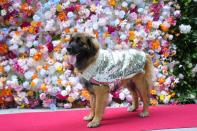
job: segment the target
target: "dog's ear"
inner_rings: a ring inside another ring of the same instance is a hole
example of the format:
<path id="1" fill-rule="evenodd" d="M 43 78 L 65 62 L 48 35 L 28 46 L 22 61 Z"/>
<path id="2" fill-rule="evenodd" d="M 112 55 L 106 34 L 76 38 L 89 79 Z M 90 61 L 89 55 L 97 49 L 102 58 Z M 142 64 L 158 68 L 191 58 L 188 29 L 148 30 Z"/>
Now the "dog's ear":
<path id="1" fill-rule="evenodd" d="M 96 39 L 92 36 L 88 36 L 87 39 L 87 43 L 89 47 L 89 52 L 90 50 L 91 55 L 95 55 L 96 53 L 96 49 L 94 43 L 93 44 L 93 39 Z"/>

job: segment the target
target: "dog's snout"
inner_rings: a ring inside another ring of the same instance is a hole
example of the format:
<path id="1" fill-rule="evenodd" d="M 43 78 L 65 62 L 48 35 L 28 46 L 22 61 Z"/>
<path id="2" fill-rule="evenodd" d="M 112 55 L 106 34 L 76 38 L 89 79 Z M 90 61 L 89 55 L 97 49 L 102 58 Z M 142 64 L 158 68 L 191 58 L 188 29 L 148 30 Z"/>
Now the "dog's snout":
<path id="1" fill-rule="evenodd" d="M 68 46 L 67 49 L 68 52 L 71 52 L 72 51 L 72 47 L 70 46 Z"/>

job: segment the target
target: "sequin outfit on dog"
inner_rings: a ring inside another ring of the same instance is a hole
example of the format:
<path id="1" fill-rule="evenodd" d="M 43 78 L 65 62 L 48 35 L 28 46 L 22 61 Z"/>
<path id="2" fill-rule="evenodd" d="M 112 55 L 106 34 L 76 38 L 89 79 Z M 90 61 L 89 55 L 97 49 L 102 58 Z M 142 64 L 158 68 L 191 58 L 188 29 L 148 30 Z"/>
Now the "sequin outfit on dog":
<path id="1" fill-rule="evenodd" d="M 112 51 L 100 49 L 98 53 L 99 53 L 95 63 L 91 64 L 82 74 L 83 77 L 87 80 L 97 84 L 101 83 L 108 84 L 123 79 L 131 78 L 138 73 L 144 73 L 144 67 L 146 59 L 146 55 L 144 52 L 133 49 L 130 49 L 122 51 L 118 50 L 116 51 Z"/>

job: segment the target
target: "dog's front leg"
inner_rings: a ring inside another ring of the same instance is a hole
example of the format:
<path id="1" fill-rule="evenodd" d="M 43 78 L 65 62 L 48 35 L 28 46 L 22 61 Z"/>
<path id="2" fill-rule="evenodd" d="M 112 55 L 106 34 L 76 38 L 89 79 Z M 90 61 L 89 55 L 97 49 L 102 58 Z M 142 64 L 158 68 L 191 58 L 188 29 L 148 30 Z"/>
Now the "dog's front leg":
<path id="1" fill-rule="evenodd" d="M 92 121 L 88 123 L 88 127 L 98 127 L 100 124 L 101 119 L 102 121 L 102 115 L 103 117 L 105 107 L 107 102 L 109 92 L 109 88 L 106 86 L 94 86 L 93 88 L 95 96 L 96 96 L 96 102 L 95 109 L 95 113 L 94 117 Z"/>
<path id="2" fill-rule="evenodd" d="M 93 119 L 95 114 L 95 108 L 96 100 L 96 96 L 94 94 L 90 94 L 90 114 L 89 115 L 84 117 L 84 120 L 89 121 Z"/>

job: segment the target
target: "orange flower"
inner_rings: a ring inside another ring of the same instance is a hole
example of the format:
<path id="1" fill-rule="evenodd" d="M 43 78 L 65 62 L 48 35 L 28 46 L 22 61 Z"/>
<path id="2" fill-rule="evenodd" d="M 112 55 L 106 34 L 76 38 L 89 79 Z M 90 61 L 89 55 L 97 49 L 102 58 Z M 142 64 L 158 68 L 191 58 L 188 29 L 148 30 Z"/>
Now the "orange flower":
<path id="1" fill-rule="evenodd" d="M 151 99 L 150 101 L 151 105 L 155 106 L 156 104 L 157 106 L 158 102 L 156 99 Z"/>
<path id="2" fill-rule="evenodd" d="M 23 3 L 21 6 L 21 10 L 25 12 L 26 12 L 26 14 L 30 16 L 34 11 L 34 8 L 30 7 L 27 3 Z"/>
<path id="3" fill-rule="evenodd" d="M 22 5 L 21 3 L 21 9 L 24 10 L 29 10 L 29 7 L 27 3 L 23 3 Z"/>
<path id="4" fill-rule="evenodd" d="M 62 80 L 60 79 L 58 79 L 57 82 L 60 87 Z"/>
<path id="5" fill-rule="evenodd" d="M 90 95 L 88 91 L 86 90 L 82 90 L 81 95 L 82 96 L 86 98 L 88 100 L 90 100 Z"/>
<path id="6" fill-rule="evenodd" d="M 67 28 L 63 31 L 65 31 L 65 33 L 70 33 L 70 28 Z"/>
<path id="7" fill-rule="evenodd" d="M 153 88 L 150 92 L 150 94 L 155 95 L 156 95 L 157 91 L 154 89 Z"/>
<path id="8" fill-rule="evenodd" d="M 160 27 L 163 32 L 167 32 L 169 29 L 166 25 L 162 24 L 161 23 Z"/>
<path id="9" fill-rule="evenodd" d="M 58 18 L 62 21 L 66 19 L 66 14 L 64 12 L 60 12 L 59 14 L 58 12 Z"/>
<path id="10" fill-rule="evenodd" d="M 99 34 L 98 31 L 94 31 L 94 33 L 96 37 L 97 39 Z"/>
<path id="11" fill-rule="evenodd" d="M 4 67 L 2 66 L 0 66 L 0 73 L 3 73 L 4 71 Z"/>
<path id="12" fill-rule="evenodd" d="M 160 41 L 158 40 L 153 40 L 152 43 L 152 49 L 158 49 L 160 46 Z"/>
<path id="13" fill-rule="evenodd" d="M 33 59 L 34 57 L 34 60 L 38 61 L 42 58 L 42 54 L 39 52 L 35 54 L 34 53 Z"/>
<path id="14" fill-rule="evenodd" d="M 174 97 L 176 94 L 174 91 L 171 95 L 171 97 Z"/>
<path id="15" fill-rule="evenodd" d="M 0 5 L 2 5 L 9 2 L 7 1 L 9 0 L 0 0 Z"/>
<path id="16" fill-rule="evenodd" d="M 140 19 L 136 19 L 135 23 L 136 21 L 136 24 L 141 24 L 142 20 Z"/>
<path id="17" fill-rule="evenodd" d="M 107 32 L 106 31 L 103 35 L 105 39 L 106 38 L 110 36 L 111 35 Z"/>
<path id="18" fill-rule="evenodd" d="M 32 79 L 34 79 L 38 77 L 38 75 L 37 74 L 33 74 Z"/>
<path id="19" fill-rule="evenodd" d="M 152 28 L 152 23 L 153 22 L 149 21 L 147 23 L 147 27 L 150 31 Z"/>
<path id="20" fill-rule="evenodd" d="M 154 62 L 154 66 L 157 67 L 160 65 L 160 61 L 158 60 L 157 60 Z"/>
<path id="21" fill-rule="evenodd" d="M 48 70 L 48 66 L 49 68 L 48 64 L 46 64 L 42 67 L 46 70 Z"/>
<path id="22" fill-rule="evenodd" d="M 41 91 L 45 92 L 47 89 L 47 88 L 46 84 L 42 84 L 40 88 L 41 90 Z"/>
<path id="23" fill-rule="evenodd" d="M 57 45 L 54 49 L 55 52 L 60 52 L 60 51 L 62 47 L 60 43 L 59 45 Z"/>
<path id="24" fill-rule="evenodd" d="M 64 38 L 63 42 L 69 42 L 70 40 L 70 38 Z"/>
<path id="25" fill-rule="evenodd" d="M 8 48 L 7 44 L 0 42 L 0 55 L 4 55 L 8 52 Z"/>
<path id="26" fill-rule="evenodd" d="M 30 85 L 32 87 L 33 87 L 37 84 L 36 83 L 32 81 Z"/>
<path id="27" fill-rule="evenodd" d="M 135 36 L 135 31 L 129 31 L 129 40 L 134 40 Z"/>
<path id="28" fill-rule="evenodd" d="M 116 6 L 116 1 L 114 0 L 108 0 L 109 5 L 114 6 Z"/>
<path id="29" fill-rule="evenodd" d="M 163 77 L 159 78 L 158 79 L 159 84 L 163 84 L 165 82 L 165 78 L 161 78 Z"/>
<path id="30" fill-rule="evenodd" d="M 78 29 L 76 28 L 74 28 L 74 32 L 78 32 Z"/>

